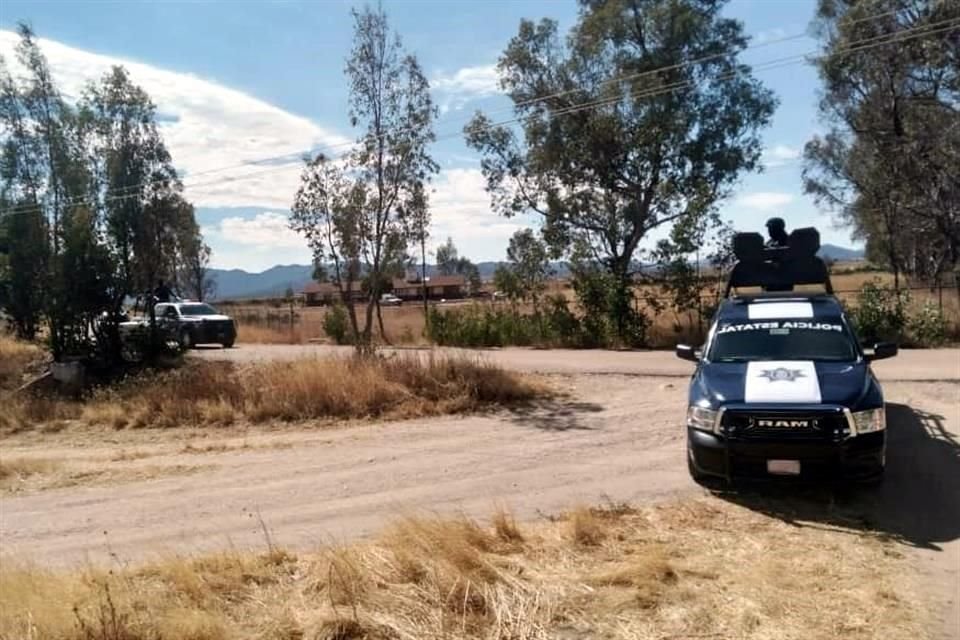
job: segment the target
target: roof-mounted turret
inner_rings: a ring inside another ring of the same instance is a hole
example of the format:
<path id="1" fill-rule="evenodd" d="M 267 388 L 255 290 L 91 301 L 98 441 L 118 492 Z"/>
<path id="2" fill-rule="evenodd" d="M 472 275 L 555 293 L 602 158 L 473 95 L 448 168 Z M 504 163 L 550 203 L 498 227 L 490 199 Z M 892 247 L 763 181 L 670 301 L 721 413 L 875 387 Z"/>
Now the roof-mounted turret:
<path id="1" fill-rule="evenodd" d="M 787 247 L 765 247 L 762 234 L 750 232 L 734 234 L 733 249 L 737 261 L 729 277 L 725 294 L 728 298 L 732 290 L 738 287 L 760 287 L 766 291 L 792 291 L 795 285 L 823 285 L 828 294 L 834 293 L 826 264 L 816 255 L 820 248 L 820 237 L 816 227 L 794 229 L 790 234 Z"/>

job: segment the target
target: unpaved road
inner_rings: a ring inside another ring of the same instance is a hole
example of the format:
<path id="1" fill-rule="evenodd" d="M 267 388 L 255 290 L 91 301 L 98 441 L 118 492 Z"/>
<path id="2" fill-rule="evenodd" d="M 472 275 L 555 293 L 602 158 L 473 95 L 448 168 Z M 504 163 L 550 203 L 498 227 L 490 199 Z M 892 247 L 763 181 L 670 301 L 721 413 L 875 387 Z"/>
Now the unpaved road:
<path id="1" fill-rule="evenodd" d="M 638 502 L 703 492 L 689 481 L 685 468 L 682 423 L 686 392 L 684 379 L 693 368 L 668 353 L 632 353 L 496 350 L 483 355 L 508 367 L 546 373 L 570 395 L 529 409 L 481 415 L 257 435 L 257 448 L 199 455 L 170 452 L 128 464 L 213 465 L 194 474 L 102 487 L 74 487 L 0 499 L 0 543 L 4 555 L 54 564 L 109 560 L 123 563 L 165 552 L 188 552 L 226 546 L 264 546 L 263 522 L 277 544 L 301 548 L 368 535 L 400 513 L 464 511 L 482 518 L 497 503 L 507 504 L 523 519 L 605 499 Z M 909 352 L 875 366 L 887 393 L 890 443 L 887 481 L 878 489 L 743 490 L 718 496 L 805 526 L 863 526 L 898 539 L 919 565 L 925 595 L 940 607 L 945 638 L 960 638 L 960 351 Z M 322 347 L 243 347 L 232 350 L 201 351 L 200 357 L 237 359 L 288 358 L 333 351 Z M 40 443 L 4 448 L 4 455 L 99 456 L 111 451 L 102 445 L 74 450 L 58 450 Z M 270 448 L 271 439 L 293 447 Z"/>
<path id="2" fill-rule="evenodd" d="M 520 371 L 562 374 L 619 374 L 635 376 L 689 377 L 694 365 L 676 358 L 671 351 L 601 351 L 556 349 L 548 350 L 512 348 L 472 350 L 450 349 L 418 349 L 398 348 L 387 353 L 427 356 L 431 353 L 444 354 L 463 353 L 489 360 L 507 368 Z M 881 380 L 943 381 L 960 382 L 960 349 L 932 349 L 928 350 L 904 350 L 895 358 L 877 362 L 874 368 Z M 351 354 L 352 348 L 318 344 L 301 345 L 242 345 L 229 350 L 218 347 L 202 347 L 193 353 L 200 358 L 240 362 L 291 360 L 307 357 L 325 357 Z"/>

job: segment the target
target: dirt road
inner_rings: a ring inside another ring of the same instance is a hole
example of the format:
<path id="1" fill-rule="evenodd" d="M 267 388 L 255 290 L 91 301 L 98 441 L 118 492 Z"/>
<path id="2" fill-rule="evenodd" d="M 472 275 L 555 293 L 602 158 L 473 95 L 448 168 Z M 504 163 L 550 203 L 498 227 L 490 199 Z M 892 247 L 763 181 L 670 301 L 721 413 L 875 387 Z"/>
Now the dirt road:
<path id="1" fill-rule="evenodd" d="M 693 369 L 692 363 L 680 360 L 670 351 L 602 351 L 554 349 L 548 350 L 513 348 L 473 350 L 447 349 L 413 349 L 403 348 L 392 351 L 399 354 L 463 353 L 484 358 L 513 370 L 557 374 L 620 374 L 634 376 L 688 377 Z M 896 358 L 877 362 L 873 367 L 880 378 L 886 381 L 941 381 L 960 382 L 960 351 L 953 349 L 932 349 L 928 350 L 902 350 Z M 198 357 L 239 362 L 253 362 L 263 360 L 292 360 L 305 357 L 325 357 L 351 354 L 352 348 L 318 344 L 301 345 L 242 345 L 228 350 L 217 347 L 203 347 L 192 353 Z"/>
<path id="2" fill-rule="evenodd" d="M 0 543 L 4 554 L 55 564 L 108 560 L 122 563 L 166 552 L 187 552 L 226 546 L 263 547 L 265 525 L 276 544 L 300 548 L 369 534 L 398 514 L 421 511 L 486 515 L 497 502 L 509 505 L 522 519 L 602 500 L 638 502 L 703 492 L 689 481 L 685 468 L 682 423 L 689 366 L 666 353 L 611 353 L 502 350 L 485 352 L 485 356 L 514 368 L 547 372 L 570 395 L 523 411 L 258 435 L 255 447 L 226 453 L 186 454 L 174 449 L 129 464 L 210 465 L 197 473 L 103 487 L 76 487 L 0 499 Z M 946 638 L 960 637 L 960 352 L 942 350 L 909 353 L 877 366 L 889 403 L 890 444 L 887 481 L 880 489 L 817 489 L 800 491 L 748 490 L 718 495 L 802 526 L 862 526 L 899 540 L 921 567 L 924 588 L 941 607 Z M 250 347 L 200 352 L 201 357 L 240 359 L 287 358 L 331 350 L 317 347 Z M 108 454 L 110 446 L 56 451 L 34 443 L 3 454 L 93 457 Z"/>

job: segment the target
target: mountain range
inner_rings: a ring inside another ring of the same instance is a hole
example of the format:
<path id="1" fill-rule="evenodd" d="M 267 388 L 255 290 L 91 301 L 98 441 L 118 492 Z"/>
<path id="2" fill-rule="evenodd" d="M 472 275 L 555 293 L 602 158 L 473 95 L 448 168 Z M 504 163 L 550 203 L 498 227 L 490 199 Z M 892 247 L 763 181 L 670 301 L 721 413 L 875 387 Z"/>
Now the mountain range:
<path id="1" fill-rule="evenodd" d="M 283 296 L 288 287 L 299 293 L 312 279 L 313 267 L 309 265 L 294 265 L 278 265 L 259 273 L 252 273 L 238 269 L 211 269 L 210 274 L 216 283 L 216 300 L 269 298 Z M 845 261 L 863 259 L 864 251 L 823 243 L 819 253 L 821 257 L 836 261 Z M 494 272 L 501 262 L 489 261 L 477 263 L 481 278 L 485 280 L 492 278 Z M 565 264 L 557 263 L 554 268 L 558 276 L 564 277 L 570 274 Z M 434 265 L 427 265 L 428 275 L 433 275 L 437 269 Z"/>

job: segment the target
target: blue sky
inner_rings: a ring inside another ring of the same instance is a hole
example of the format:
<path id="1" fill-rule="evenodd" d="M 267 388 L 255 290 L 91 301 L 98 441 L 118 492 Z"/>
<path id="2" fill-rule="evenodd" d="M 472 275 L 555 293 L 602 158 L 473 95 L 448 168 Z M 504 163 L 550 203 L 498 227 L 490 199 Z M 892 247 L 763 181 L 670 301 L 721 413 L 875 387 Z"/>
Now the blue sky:
<path id="1" fill-rule="evenodd" d="M 301 239 L 285 228 L 285 215 L 297 185 L 297 163 L 253 166 L 250 161 L 327 146 L 342 150 L 354 136 L 346 117 L 347 85 L 342 71 L 351 36 L 350 8 L 358 3 L 341 0 L 294 2 L 153 2 L 5 0 L 0 5 L 0 52 L 9 57 L 16 20 L 28 20 L 39 35 L 59 81 L 69 95 L 116 63 L 126 64 L 135 80 L 152 95 L 163 117 L 163 133 L 194 201 L 217 266 L 258 271 L 276 264 L 307 263 L 310 255 Z M 408 49 L 416 53 L 427 72 L 442 113 L 435 127 L 438 135 L 457 133 L 476 108 L 498 112 L 510 104 L 497 94 L 493 65 L 522 18 L 556 18 L 565 30 L 576 20 L 574 0 L 471 0 L 384 0 L 383 5 Z M 799 155 L 805 141 L 818 129 L 816 110 L 818 83 L 814 69 L 803 63 L 756 73 L 781 101 L 772 126 L 764 132 L 766 173 L 744 176 L 735 194 L 723 207 L 723 214 L 742 228 L 760 228 L 769 215 L 783 215 L 791 226 L 817 225 L 825 242 L 851 246 L 848 230 L 835 228 L 801 191 Z M 502 259 L 509 235 L 535 219 L 501 219 L 490 211 L 476 154 L 467 149 L 459 135 L 439 140 L 433 150 L 442 167 L 432 198 L 435 245 L 451 235 L 463 254 L 477 260 Z M 816 49 L 813 39 L 778 40 L 807 32 L 815 0 L 732 0 L 724 12 L 742 21 L 757 47 L 745 52 L 745 60 L 754 65 Z"/>

